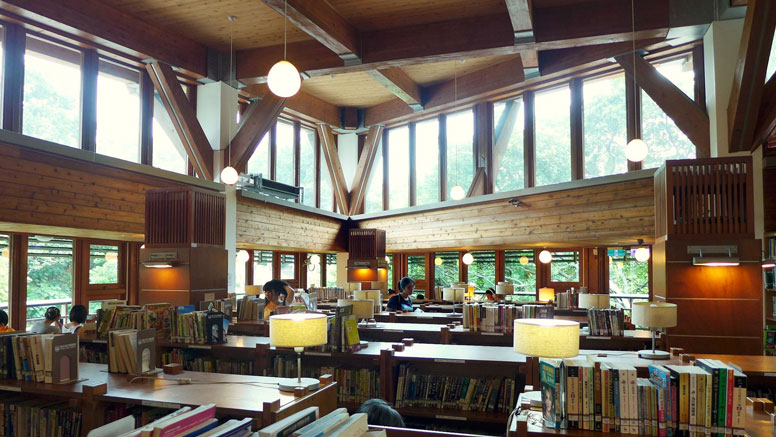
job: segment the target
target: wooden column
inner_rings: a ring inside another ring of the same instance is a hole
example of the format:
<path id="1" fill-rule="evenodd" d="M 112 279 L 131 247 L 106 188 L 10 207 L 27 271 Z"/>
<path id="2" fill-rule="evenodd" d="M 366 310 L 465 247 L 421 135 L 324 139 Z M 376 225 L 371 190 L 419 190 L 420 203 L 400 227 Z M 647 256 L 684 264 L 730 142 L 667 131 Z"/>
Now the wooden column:
<path id="1" fill-rule="evenodd" d="M 626 132 L 628 142 L 635 138 L 642 138 L 641 125 L 641 89 L 634 82 L 633 75 L 626 71 L 625 76 L 626 85 L 625 89 L 626 97 Z M 641 170 L 641 162 L 635 162 L 627 161 L 628 171 Z"/>
<path id="2" fill-rule="evenodd" d="M 81 76 L 81 136 L 81 148 L 88 151 L 96 152 L 97 119 L 97 86 L 99 63 L 99 58 L 96 50 L 93 49 L 83 50 L 83 56 Z"/>
<path id="3" fill-rule="evenodd" d="M 702 43 L 693 47 L 692 54 L 693 69 L 695 78 L 694 85 L 694 100 L 696 104 L 706 112 L 705 76 L 704 59 L 704 47 Z"/>
<path id="4" fill-rule="evenodd" d="M 495 250 L 495 283 L 505 281 L 505 250 Z"/>
<path id="5" fill-rule="evenodd" d="M 382 161 L 383 169 L 383 188 L 382 192 L 383 202 L 383 210 L 389 210 L 389 166 L 388 159 L 389 137 L 389 130 L 385 129 L 383 132 L 383 146 L 382 151 L 383 157 Z"/>
<path id="6" fill-rule="evenodd" d="M 25 330 L 26 322 L 26 307 L 27 293 L 28 235 L 10 234 L 10 255 L 11 269 L 9 281 L 10 289 L 9 303 L 11 327 L 19 331 Z"/>
<path id="7" fill-rule="evenodd" d="M 570 83 L 570 96 L 571 100 L 570 117 L 571 155 L 571 174 L 572 180 L 579 180 L 584 178 L 584 149 L 583 96 L 583 80 L 580 78 L 573 78 Z"/>
<path id="8" fill-rule="evenodd" d="M 277 145 L 277 123 L 274 123 L 271 128 L 270 132 L 269 145 L 269 167 L 270 175 L 269 179 L 276 180 Z"/>
<path id="9" fill-rule="evenodd" d="M 18 133 L 22 133 L 23 94 L 24 82 L 24 57 L 26 45 L 26 30 L 18 24 L 3 23 L 4 34 L 3 61 L 2 128 Z"/>
<path id="10" fill-rule="evenodd" d="M 523 94 L 524 108 L 524 164 L 525 168 L 524 172 L 525 178 L 525 182 L 524 187 L 527 188 L 535 186 L 535 172 L 536 168 L 535 153 L 535 95 L 533 91 L 528 91 Z"/>
<path id="11" fill-rule="evenodd" d="M 417 173 L 416 150 L 416 122 L 410 122 L 408 127 L 409 135 L 409 202 L 409 206 L 416 206 Z"/>
<path id="12" fill-rule="evenodd" d="M 484 102 L 475 106 L 474 111 L 474 126 L 475 130 L 474 137 L 474 156 L 475 174 L 478 168 L 483 168 L 487 177 L 485 185 L 484 194 L 489 194 L 493 192 L 493 187 L 494 177 L 491 170 L 493 166 L 493 157 L 492 153 L 493 145 L 493 105 L 489 102 Z"/>
<path id="13" fill-rule="evenodd" d="M 293 123 L 294 135 L 293 134 L 294 147 L 294 185 L 298 187 L 300 186 L 300 169 L 301 147 L 301 124 L 298 120 Z"/>
<path id="14" fill-rule="evenodd" d="M 141 77 L 140 92 L 141 104 L 140 137 L 141 155 L 140 160 L 141 164 L 149 165 L 153 165 L 153 124 L 154 102 L 154 86 L 147 71 L 141 71 Z"/>
<path id="15" fill-rule="evenodd" d="M 447 191 L 448 193 L 447 184 L 447 116 L 443 114 L 438 117 L 439 128 L 438 132 L 439 158 L 439 173 L 440 189 L 439 198 L 441 202 L 447 200 Z"/>
<path id="16" fill-rule="evenodd" d="M 314 203 L 316 208 L 320 208 L 321 202 L 321 187 L 322 179 L 323 175 L 321 171 L 321 144 L 319 135 L 315 135 L 315 176 L 316 184 L 314 196 L 315 196 L 315 201 Z"/>

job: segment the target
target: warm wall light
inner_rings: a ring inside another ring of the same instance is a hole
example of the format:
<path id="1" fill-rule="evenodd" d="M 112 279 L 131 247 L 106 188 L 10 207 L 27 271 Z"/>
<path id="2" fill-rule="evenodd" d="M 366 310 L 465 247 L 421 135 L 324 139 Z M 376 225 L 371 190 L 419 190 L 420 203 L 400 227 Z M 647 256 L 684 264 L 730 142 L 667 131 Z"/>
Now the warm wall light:
<path id="1" fill-rule="evenodd" d="M 471 265 L 473 262 L 474 261 L 473 256 L 471 253 L 468 252 L 464 254 L 462 258 L 462 262 L 466 265 Z"/>
<path id="2" fill-rule="evenodd" d="M 763 268 L 765 269 L 772 268 L 776 267 L 776 259 L 772 258 L 768 258 L 768 259 L 763 260 L 762 267 Z"/>
<path id="3" fill-rule="evenodd" d="M 721 267 L 738 266 L 740 263 L 738 258 L 732 255 L 737 254 L 737 246 L 733 245 L 722 245 L 720 246 L 688 246 L 687 250 L 689 254 L 698 254 L 692 258 L 692 264 L 696 266 Z M 715 256 L 705 256 L 703 252 L 714 254 L 725 254 L 727 255 Z"/>
<path id="4" fill-rule="evenodd" d="M 144 267 L 151 268 L 171 268 L 175 266 L 174 262 L 170 261 L 147 261 L 141 263 Z"/>
<path id="5" fill-rule="evenodd" d="M 551 262 L 552 261 L 552 257 L 551 253 L 547 250 L 542 250 L 539 255 L 539 259 L 542 263 L 546 264 Z"/>
<path id="6" fill-rule="evenodd" d="M 379 280 L 378 273 L 377 269 L 367 268 L 348 268 L 347 271 L 347 282 L 370 282 Z"/>
<path id="7" fill-rule="evenodd" d="M 521 265 L 525 265 L 529 264 L 529 260 L 528 257 L 524 256 L 522 256 L 519 261 Z"/>
<path id="8" fill-rule="evenodd" d="M 555 294 L 555 289 L 551 288 L 544 287 L 539 289 L 539 295 L 538 300 L 541 302 L 549 302 L 554 300 Z"/>

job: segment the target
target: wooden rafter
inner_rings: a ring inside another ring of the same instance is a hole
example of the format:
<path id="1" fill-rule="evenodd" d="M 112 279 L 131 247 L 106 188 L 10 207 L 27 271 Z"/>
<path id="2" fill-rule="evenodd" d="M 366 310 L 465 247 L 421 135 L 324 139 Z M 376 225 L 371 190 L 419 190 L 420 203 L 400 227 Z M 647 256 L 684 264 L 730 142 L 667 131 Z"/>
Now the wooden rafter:
<path id="1" fill-rule="evenodd" d="M 231 142 L 231 161 L 236 169 L 242 169 L 246 167 L 248 161 L 253 154 L 256 148 L 263 137 L 273 126 L 282 111 L 287 100 L 276 96 L 269 92 L 262 100 L 253 103 L 248 107 L 247 114 L 244 115 L 240 127 Z"/>
<path id="2" fill-rule="evenodd" d="M 467 192 L 466 197 L 470 197 L 488 194 L 487 191 L 487 185 L 488 177 L 485 168 L 479 167 L 476 171 L 474 177 L 470 186 Z"/>
<path id="3" fill-rule="evenodd" d="M 505 0 L 513 30 L 514 31 L 515 44 L 527 39 L 529 41 L 533 40 L 533 27 L 531 13 L 531 0 Z"/>
<path id="4" fill-rule="evenodd" d="M 287 99 L 285 103 L 284 112 L 288 113 L 303 120 L 313 124 L 322 123 L 339 126 L 340 122 L 340 108 L 307 93 L 301 91 Z M 250 95 L 261 98 L 271 93 L 266 84 L 257 84 L 248 86 L 242 90 Z"/>
<path id="5" fill-rule="evenodd" d="M 633 42 L 619 42 L 613 43 L 561 49 L 541 51 L 538 55 L 538 65 L 540 72 L 543 76 L 563 71 L 573 67 L 604 59 L 610 58 L 631 52 L 633 49 Z M 653 39 L 641 40 L 635 42 L 636 49 L 639 49 L 663 42 L 664 38 L 651 38 Z"/>
<path id="6" fill-rule="evenodd" d="M 175 73 L 169 65 L 158 61 L 154 61 L 148 64 L 146 68 L 177 132 L 191 164 L 201 178 L 212 181 L 214 177 L 213 150 L 197 118 L 194 110 L 186 96 Z"/>
<path id="7" fill-rule="evenodd" d="M 398 98 L 405 102 L 413 111 L 419 111 L 423 109 L 422 103 L 421 90 L 419 86 L 399 67 L 388 68 L 368 71 L 369 75 L 392 93 Z"/>
<path id="8" fill-rule="evenodd" d="M 709 119 L 706 113 L 690 98 L 667 78 L 658 72 L 656 68 L 639 56 L 635 56 L 635 68 L 637 83 L 674 122 L 677 126 L 690 140 L 696 146 L 698 158 L 708 157 L 710 153 L 710 142 Z M 634 70 L 633 55 L 623 55 L 615 58 L 628 74 L 633 74 Z"/>
<path id="9" fill-rule="evenodd" d="M 335 203 L 338 209 L 341 213 L 345 214 L 349 211 L 347 187 L 334 138 L 333 132 L 330 126 L 323 124 L 318 124 L 317 129 L 321 145 L 321 149 L 323 153 L 331 179 L 335 199 Z"/>
<path id="10" fill-rule="evenodd" d="M 736 69 L 728 107 L 729 152 L 747 151 L 752 148 L 765 78 L 769 55 L 776 25 L 776 2 L 769 0 L 750 0 L 748 4 L 744 26 L 739 49 Z"/>
<path id="11" fill-rule="evenodd" d="M 757 124 L 755 127 L 754 140 L 751 149 L 753 151 L 762 144 L 767 142 L 771 136 L 776 130 L 776 73 L 768 81 L 763 88 L 762 95 L 762 101 L 758 117 Z"/>
<path id="12" fill-rule="evenodd" d="M 382 135 L 383 129 L 383 125 L 375 125 L 370 127 L 365 140 L 363 150 L 356 169 L 349 197 L 349 207 L 350 205 L 349 215 L 355 215 L 360 209 L 364 201 L 370 177 Z"/>
<path id="13" fill-rule="evenodd" d="M 359 61 L 360 57 L 360 43 L 357 30 L 334 9 L 327 2 L 318 0 L 287 0 L 287 17 L 289 21 L 333 52 L 345 62 Z M 267 5 L 282 15 L 284 14 L 285 0 L 261 0 Z"/>
<path id="14" fill-rule="evenodd" d="M 494 167 L 497 167 L 504 155 L 515 125 L 522 103 L 521 101 L 511 100 L 506 102 L 505 107 L 496 125 L 494 136 L 493 159 Z M 494 175 L 497 169 L 494 168 Z"/>

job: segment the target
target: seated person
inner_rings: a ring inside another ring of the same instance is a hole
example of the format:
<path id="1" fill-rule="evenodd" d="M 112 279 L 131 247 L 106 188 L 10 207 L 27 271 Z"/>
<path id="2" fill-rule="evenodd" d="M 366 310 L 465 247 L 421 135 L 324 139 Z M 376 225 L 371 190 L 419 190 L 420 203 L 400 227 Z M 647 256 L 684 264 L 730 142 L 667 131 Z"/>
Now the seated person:
<path id="1" fill-rule="evenodd" d="M 390 297 L 386 306 L 386 310 L 391 311 L 398 311 L 402 310 L 413 311 L 413 305 L 410 297 L 409 297 L 414 290 L 415 286 L 415 282 L 412 278 L 404 277 L 399 281 L 398 286 L 399 293 Z"/>
<path id="2" fill-rule="evenodd" d="M 30 330 L 31 333 L 40 334 L 54 334 L 61 333 L 61 323 L 59 320 L 61 316 L 60 310 L 56 307 L 50 307 L 46 309 L 45 315 L 45 319 L 35 323 Z"/>
<path id="3" fill-rule="evenodd" d="M 88 313 L 87 308 L 83 305 L 74 305 L 70 311 L 69 318 L 69 322 L 62 327 L 62 332 L 68 334 L 79 334 L 84 331 L 82 329 L 87 317 Z"/>
<path id="4" fill-rule="evenodd" d="M 269 319 L 269 318 L 278 306 L 283 306 L 292 303 L 294 299 L 295 290 L 284 281 L 273 279 L 264 284 L 263 289 L 265 296 L 264 320 Z"/>
<path id="5" fill-rule="evenodd" d="M 0 310 L 0 333 L 14 332 L 15 330 L 9 326 L 8 327 L 9 321 L 9 317 L 7 313 L 3 310 Z"/>
<path id="6" fill-rule="evenodd" d="M 495 301 L 497 300 L 495 296 L 494 290 L 492 288 L 488 288 L 486 291 L 486 297 L 487 301 Z"/>
<path id="7" fill-rule="evenodd" d="M 392 406 L 382 399 L 370 399 L 363 403 L 357 413 L 366 413 L 368 422 L 369 425 L 373 425 L 394 427 L 403 428 L 405 425 L 402 417 Z"/>

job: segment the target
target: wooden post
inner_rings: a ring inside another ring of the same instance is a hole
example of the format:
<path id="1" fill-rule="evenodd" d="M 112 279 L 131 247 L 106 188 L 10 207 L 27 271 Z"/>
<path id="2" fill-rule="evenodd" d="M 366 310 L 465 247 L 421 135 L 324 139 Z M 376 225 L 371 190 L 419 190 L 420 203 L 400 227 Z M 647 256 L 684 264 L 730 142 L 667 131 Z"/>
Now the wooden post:
<path id="1" fill-rule="evenodd" d="M 24 84 L 24 60 L 26 45 L 26 31 L 21 25 L 5 22 L 3 26 L 4 33 L 3 72 L 2 129 L 22 133 L 23 94 Z"/>
<path id="2" fill-rule="evenodd" d="M 583 110 L 583 80 L 577 77 L 571 80 L 570 85 L 570 96 L 571 100 L 570 119 L 571 145 L 571 176 L 572 180 L 579 180 L 584 178 L 584 132 L 583 119 L 584 115 Z"/>
<path id="3" fill-rule="evenodd" d="M 525 181 L 524 188 L 529 188 L 535 186 L 535 173 L 536 169 L 535 154 L 535 95 L 533 91 L 528 91 L 523 94 L 524 108 L 524 162 L 525 172 L 524 170 Z"/>
<path id="4" fill-rule="evenodd" d="M 96 49 L 83 50 L 83 59 L 81 79 L 81 123 L 80 127 L 81 133 L 81 149 L 89 151 L 96 152 L 97 119 L 97 85 L 99 66 L 99 59 Z"/>
<path id="5" fill-rule="evenodd" d="M 141 152 L 140 163 L 147 165 L 153 165 L 153 129 L 154 97 L 154 86 L 147 71 L 141 71 L 140 95 L 141 99 L 141 111 L 140 142 Z"/>
<path id="6" fill-rule="evenodd" d="M 439 167 L 440 195 L 439 200 L 443 201 L 447 200 L 447 129 L 446 114 L 441 114 L 438 119 L 439 127 L 438 139 L 439 153 Z"/>

